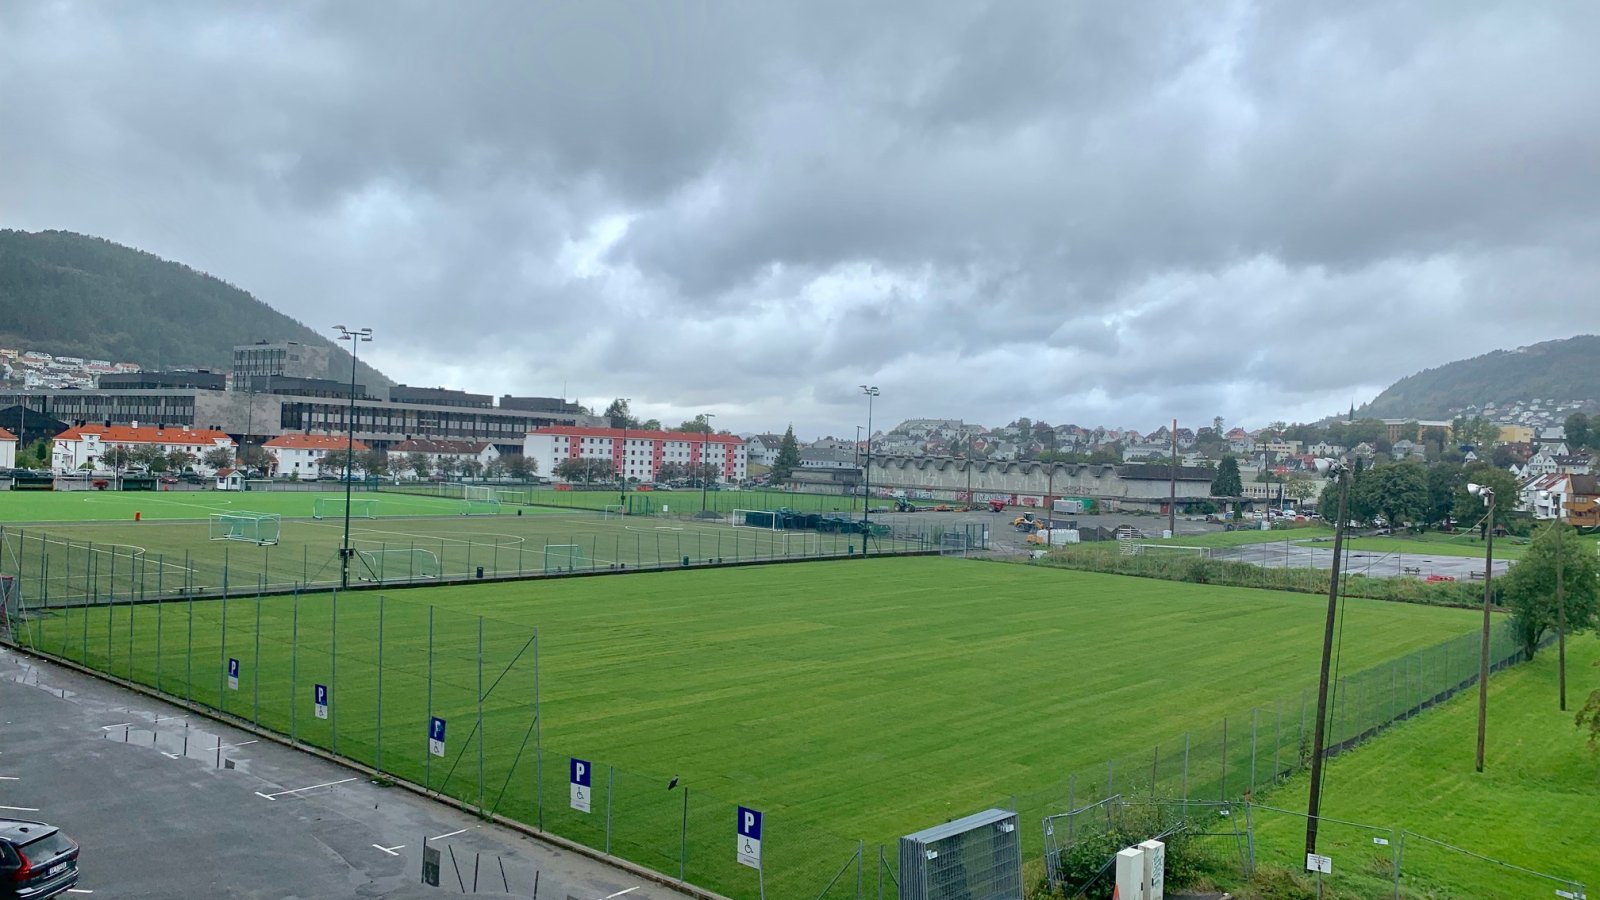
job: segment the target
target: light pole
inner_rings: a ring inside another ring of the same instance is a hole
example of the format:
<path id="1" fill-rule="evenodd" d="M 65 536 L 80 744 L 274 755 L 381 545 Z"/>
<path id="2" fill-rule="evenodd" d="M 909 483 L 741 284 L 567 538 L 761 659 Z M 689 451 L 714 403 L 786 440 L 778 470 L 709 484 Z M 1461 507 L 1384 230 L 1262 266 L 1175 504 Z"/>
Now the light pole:
<path id="1" fill-rule="evenodd" d="M 1494 517 L 1496 502 L 1495 494 L 1491 486 L 1468 483 L 1467 488 L 1471 495 L 1482 498 L 1487 507 L 1486 552 L 1485 557 L 1482 628 L 1480 650 L 1480 669 L 1475 770 L 1480 773 L 1484 770 L 1486 730 L 1487 687 L 1489 675 L 1489 656 L 1491 621 L 1491 587 L 1493 556 L 1492 550 L 1495 527 Z"/>
<path id="2" fill-rule="evenodd" d="M 1317 471 L 1327 477 L 1339 479 L 1339 497 L 1333 556 L 1320 667 L 1316 719 L 1314 729 L 1308 801 L 1305 849 L 1307 854 L 1315 853 L 1318 828 L 1325 747 L 1330 670 L 1333 649 L 1343 540 L 1346 524 L 1346 505 L 1350 482 L 1349 467 L 1338 459 L 1318 459 L 1315 464 Z"/>
<path id="3" fill-rule="evenodd" d="M 862 544 L 863 556 L 866 555 L 870 534 L 870 469 L 872 462 L 872 411 L 874 398 L 880 395 L 880 389 L 876 386 L 869 386 L 864 384 L 859 386 L 868 399 L 869 411 L 867 427 L 866 461 L 863 509 L 863 535 Z"/>
<path id="4" fill-rule="evenodd" d="M 620 492 L 625 493 L 627 489 L 627 454 L 626 435 L 629 415 L 625 411 L 621 417 L 621 445 L 620 464 L 618 468 L 618 474 L 620 485 Z M 631 403 L 631 398 L 621 398 L 624 409 Z M 619 497 L 619 501 L 625 504 L 625 498 Z"/>
<path id="5" fill-rule="evenodd" d="M 351 554 L 350 537 L 350 517 L 353 459 L 353 439 L 355 427 L 355 407 L 357 360 L 360 342 L 371 342 L 373 333 L 371 327 L 353 331 L 342 325 L 334 326 L 340 333 L 338 340 L 347 340 L 351 342 L 350 352 L 352 357 L 347 438 L 347 450 L 344 475 L 346 491 L 343 536 L 343 545 L 341 551 L 341 588 L 348 589 L 349 566 Z"/>
<path id="6" fill-rule="evenodd" d="M 861 467 L 861 438 L 862 426 L 857 425 L 856 427 L 856 438 L 854 447 L 856 466 Z M 852 485 L 852 512 L 855 508 L 855 499 L 856 491 Z"/>
<path id="7" fill-rule="evenodd" d="M 710 420 L 715 414 L 705 413 L 701 416 L 705 420 L 704 430 L 702 434 L 702 444 L 700 460 L 700 470 L 698 474 L 702 483 L 702 514 L 707 510 L 707 498 L 709 465 L 706 454 L 711 429 Z"/>

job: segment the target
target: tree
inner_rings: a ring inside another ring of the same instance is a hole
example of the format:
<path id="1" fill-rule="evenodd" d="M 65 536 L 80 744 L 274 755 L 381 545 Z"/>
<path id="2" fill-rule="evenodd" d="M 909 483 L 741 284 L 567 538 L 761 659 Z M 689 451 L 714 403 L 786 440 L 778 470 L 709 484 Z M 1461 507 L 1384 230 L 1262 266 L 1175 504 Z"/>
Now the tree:
<path id="1" fill-rule="evenodd" d="M 233 449 L 224 447 L 217 447 L 205 452 L 202 459 L 206 466 L 214 470 L 230 467 L 233 461 Z"/>
<path id="2" fill-rule="evenodd" d="M 519 454 L 502 457 L 507 475 L 518 480 L 525 480 L 537 471 L 537 461 L 529 457 Z"/>
<path id="3" fill-rule="evenodd" d="M 196 456 L 189 451 L 175 449 L 168 454 L 166 463 L 168 471 L 181 472 L 192 467 L 197 460 Z M 266 456 L 265 452 L 258 449 L 262 456 Z"/>
<path id="4" fill-rule="evenodd" d="M 259 445 L 253 444 L 244 444 L 237 452 L 236 457 L 238 466 L 253 471 L 265 473 L 272 467 L 274 461 L 272 455 Z M 186 465 L 192 464 L 193 456 L 181 451 L 174 451 L 169 457 L 169 465 L 175 470 L 180 470 Z M 188 457 L 188 461 L 182 464 L 172 461 L 177 459 L 179 453 Z"/>
<path id="5" fill-rule="evenodd" d="M 317 467 L 320 474 L 327 475 L 343 476 L 347 467 L 347 463 L 356 462 L 355 466 L 351 469 L 353 475 L 354 468 L 359 468 L 358 457 L 350 454 L 344 449 L 326 451 L 317 461 Z"/>
<path id="6" fill-rule="evenodd" d="M 391 474 L 398 478 L 402 479 L 409 475 L 412 471 L 412 460 L 410 455 L 406 454 L 396 454 L 389 458 L 388 463 L 388 468 Z"/>
<path id="7" fill-rule="evenodd" d="M 1380 467 L 1372 473 L 1374 495 L 1373 503 L 1377 511 L 1381 512 L 1392 528 L 1402 524 L 1422 521 L 1429 510 L 1429 497 L 1426 473 L 1421 465 L 1414 463 L 1399 463 Z"/>
<path id="8" fill-rule="evenodd" d="M 1591 439 L 1591 424 L 1588 416 L 1582 412 L 1575 412 L 1567 417 L 1564 423 L 1564 431 L 1565 439 L 1570 448 L 1575 450 L 1587 447 Z"/>
<path id="9" fill-rule="evenodd" d="M 111 445 L 101 456 L 101 463 L 114 470 L 123 470 L 133 462 L 133 455 L 127 446 L 119 445 Z"/>
<path id="10" fill-rule="evenodd" d="M 406 466 L 419 478 L 425 479 L 430 477 L 433 471 L 432 460 L 427 454 L 415 451 L 408 454 Z"/>
<path id="11" fill-rule="evenodd" d="M 619 429 L 624 428 L 637 428 L 639 423 L 637 419 L 631 415 L 628 400 L 624 398 L 617 398 L 610 403 L 603 414 L 609 421 L 610 427 Z"/>
<path id="12" fill-rule="evenodd" d="M 1477 461 L 1463 468 L 1461 486 L 1456 492 L 1453 507 L 1453 517 L 1470 528 L 1485 518 L 1487 508 L 1483 500 L 1470 494 L 1465 486 L 1468 482 L 1489 486 L 1495 493 L 1496 507 L 1493 525 L 1504 525 L 1511 519 L 1519 494 L 1517 481 L 1509 472 L 1498 469 L 1483 461 Z M 1483 522 L 1484 529 L 1492 523 Z"/>
<path id="13" fill-rule="evenodd" d="M 475 480 L 480 477 L 483 471 L 483 465 L 481 461 L 476 458 L 467 458 L 460 461 L 458 465 L 458 470 L 463 478 Z"/>
<path id="14" fill-rule="evenodd" d="M 16 460 L 18 467 L 37 469 L 49 468 L 52 448 L 52 442 L 48 439 L 42 437 L 29 446 L 18 451 Z"/>
<path id="15" fill-rule="evenodd" d="M 687 478 L 687 466 L 681 463 L 673 462 L 662 463 L 655 476 L 658 481 L 665 482 L 673 480 Z"/>
<path id="16" fill-rule="evenodd" d="M 639 424 L 639 429 L 643 431 L 654 431 L 658 432 L 663 430 L 662 423 L 657 419 L 652 418 L 645 420 Z"/>
<path id="17" fill-rule="evenodd" d="M 1230 454 L 1224 456 L 1218 469 L 1218 473 L 1211 485 L 1211 495 L 1215 497 L 1241 497 L 1244 492 L 1237 459 Z"/>
<path id="18" fill-rule="evenodd" d="M 495 480 L 500 480 L 504 477 L 506 470 L 506 463 L 504 459 L 500 457 L 496 457 L 488 462 L 483 468 L 483 475 L 486 479 Z"/>
<path id="19" fill-rule="evenodd" d="M 792 476 L 794 470 L 800 466 L 799 449 L 791 423 L 781 440 L 779 450 L 772 467 L 772 481 L 779 483 L 787 482 Z"/>
<path id="20" fill-rule="evenodd" d="M 682 423 L 674 430 L 681 432 L 689 432 L 711 434 L 713 430 L 711 425 L 705 414 L 699 414 L 694 419 L 688 420 Z"/>
<path id="21" fill-rule="evenodd" d="M 598 481 L 609 481 L 615 476 L 611 460 L 580 457 L 570 457 L 561 461 L 555 468 L 554 474 L 566 482 L 581 482 L 588 484 Z"/>
<path id="22" fill-rule="evenodd" d="M 388 455 L 381 450 L 371 449 L 358 454 L 356 458 L 356 467 L 369 476 L 381 476 L 387 474 L 389 470 Z"/>
<path id="23" fill-rule="evenodd" d="M 1454 509 L 1456 494 L 1465 484 L 1461 465 L 1442 461 L 1428 468 L 1426 477 L 1428 504 L 1424 520 L 1430 525 L 1443 525 L 1452 515 Z"/>
<path id="24" fill-rule="evenodd" d="M 125 448 L 128 452 L 128 458 L 132 464 L 141 466 L 151 471 L 160 471 L 156 466 L 165 464 L 166 451 L 162 450 L 159 446 L 151 444 L 144 444 L 130 448 Z M 231 463 L 231 452 L 227 458 Z"/>
<path id="25" fill-rule="evenodd" d="M 1600 751 L 1600 688 L 1591 692 L 1584 705 L 1576 715 L 1575 724 L 1579 729 L 1588 728 L 1587 743 L 1590 749 Z M 1600 667 L 1600 661 L 1596 661 L 1596 665 Z"/>
<path id="26" fill-rule="evenodd" d="M 1214 417 L 1212 421 L 1212 429 L 1215 434 L 1220 436 L 1224 434 L 1224 421 L 1223 417 L 1219 415 Z"/>
<path id="27" fill-rule="evenodd" d="M 1600 580 L 1597 576 L 1600 560 L 1594 542 L 1582 540 L 1568 525 L 1554 522 L 1542 528 L 1521 559 L 1499 581 L 1512 616 L 1512 627 L 1528 657 L 1532 658 L 1545 634 L 1557 626 L 1558 616 L 1555 585 L 1558 563 L 1561 572 L 1567 629 L 1569 633 L 1586 630 L 1595 624 L 1600 595 Z"/>
<path id="28" fill-rule="evenodd" d="M 448 479 L 457 473 L 459 469 L 459 463 L 453 456 L 441 454 L 437 458 L 434 464 L 434 469 L 436 473 Z"/>

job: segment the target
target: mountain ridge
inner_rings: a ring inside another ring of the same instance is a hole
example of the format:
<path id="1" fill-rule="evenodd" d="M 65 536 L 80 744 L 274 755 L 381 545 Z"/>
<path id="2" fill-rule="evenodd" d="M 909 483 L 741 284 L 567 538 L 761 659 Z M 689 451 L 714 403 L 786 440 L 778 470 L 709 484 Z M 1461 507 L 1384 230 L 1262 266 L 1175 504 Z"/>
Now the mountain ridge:
<path id="1" fill-rule="evenodd" d="M 262 341 L 295 341 L 331 348 L 326 378 L 349 379 L 350 355 L 333 341 L 227 281 L 180 263 L 99 237 L 54 230 L 31 232 L 0 228 L 0 345 L 61 355 L 134 362 L 146 369 L 187 367 L 231 372 L 233 346 Z M 367 363 L 357 362 L 357 379 L 371 389 L 384 389 L 394 382 Z"/>
<path id="2" fill-rule="evenodd" d="M 1423 370 L 1400 379 L 1356 410 L 1357 417 L 1438 419 L 1448 417 L 1463 409 L 1535 400 L 1580 401 L 1592 406 L 1600 395 L 1600 336 L 1587 334 L 1496 351 Z"/>

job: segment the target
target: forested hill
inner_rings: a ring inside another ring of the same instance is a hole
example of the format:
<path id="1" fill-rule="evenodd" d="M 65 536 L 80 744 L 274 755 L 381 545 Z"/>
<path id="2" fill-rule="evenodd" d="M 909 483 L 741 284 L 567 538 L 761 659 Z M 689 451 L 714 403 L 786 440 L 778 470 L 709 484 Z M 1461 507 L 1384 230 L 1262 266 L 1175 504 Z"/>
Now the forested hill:
<path id="1" fill-rule="evenodd" d="M 1397 381 L 1358 411 L 1358 415 L 1376 417 L 1443 418 L 1456 409 L 1517 400 L 1600 401 L 1600 336 L 1582 335 L 1568 339 L 1551 341 L 1511 350 L 1503 350 L 1425 370 Z"/>
<path id="2" fill-rule="evenodd" d="M 233 345 L 282 339 L 334 347 L 332 340 L 280 313 L 237 287 L 181 264 L 99 238 L 59 231 L 29 232 L 0 229 L 0 346 L 72 356 L 134 362 L 147 369 L 188 367 L 230 371 Z M 326 377 L 349 379 L 349 355 L 335 345 Z M 374 389 L 389 386 L 391 380 L 362 362 L 357 379 Z"/>

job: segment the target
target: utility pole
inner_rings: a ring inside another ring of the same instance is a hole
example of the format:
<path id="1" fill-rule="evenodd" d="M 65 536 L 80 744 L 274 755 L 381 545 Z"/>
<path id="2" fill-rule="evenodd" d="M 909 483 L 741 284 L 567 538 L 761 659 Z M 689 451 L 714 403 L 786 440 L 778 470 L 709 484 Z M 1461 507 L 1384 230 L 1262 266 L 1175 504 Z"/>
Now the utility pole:
<path id="1" fill-rule="evenodd" d="M 1564 570 L 1563 555 L 1565 536 L 1564 525 L 1560 522 L 1559 513 L 1555 525 L 1555 535 L 1558 540 L 1556 550 L 1556 595 L 1558 614 L 1558 678 L 1559 710 L 1565 712 L 1567 709 L 1565 637 L 1566 623 L 1564 595 Z"/>
<path id="2" fill-rule="evenodd" d="M 1346 504 L 1350 480 L 1348 467 L 1340 460 L 1318 460 L 1318 468 L 1330 475 L 1336 475 L 1339 482 L 1339 498 L 1334 547 L 1333 564 L 1330 580 L 1320 667 L 1316 718 L 1314 729 L 1307 813 L 1305 852 L 1310 854 L 1316 851 L 1325 750 L 1329 683 L 1336 619 L 1343 539 L 1346 526 Z"/>
<path id="3" fill-rule="evenodd" d="M 1484 498 L 1488 507 L 1483 602 L 1483 614 L 1480 653 L 1480 671 L 1475 769 L 1480 774 L 1484 769 L 1486 730 L 1487 686 L 1489 678 L 1489 655 L 1491 624 L 1492 574 L 1496 497 L 1494 491 L 1487 485 L 1468 485 L 1468 491 Z"/>
<path id="4" fill-rule="evenodd" d="M 872 459 L 872 410 L 874 398 L 880 394 L 879 387 L 862 384 L 860 388 L 867 397 L 869 405 L 869 412 L 867 428 L 866 463 L 863 508 L 863 529 L 862 552 L 865 557 L 870 533 L 870 470 Z"/>
<path id="5" fill-rule="evenodd" d="M 705 423 L 705 429 L 702 433 L 702 443 L 699 470 L 698 474 L 702 484 L 702 512 L 706 512 L 707 504 L 707 490 L 709 478 L 709 466 L 706 453 L 711 428 L 710 421 L 714 414 L 706 413 L 702 415 Z"/>

